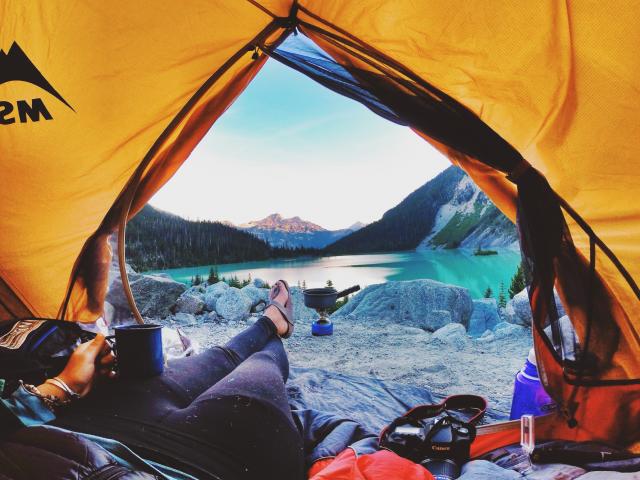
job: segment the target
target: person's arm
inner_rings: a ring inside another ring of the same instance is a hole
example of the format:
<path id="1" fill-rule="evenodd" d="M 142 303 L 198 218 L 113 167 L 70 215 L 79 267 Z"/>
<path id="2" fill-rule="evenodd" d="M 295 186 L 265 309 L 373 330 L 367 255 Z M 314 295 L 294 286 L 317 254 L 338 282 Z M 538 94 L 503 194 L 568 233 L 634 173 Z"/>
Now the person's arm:
<path id="1" fill-rule="evenodd" d="M 87 396 L 98 376 L 113 376 L 112 368 L 114 357 L 103 335 L 97 335 L 95 339 L 80 345 L 71 356 L 64 370 L 57 376 L 69 389 L 80 397 Z M 0 399 L 3 412 L 3 420 L 0 420 L 0 430 L 17 427 L 38 425 L 52 421 L 55 417 L 53 410 L 47 406 L 43 399 L 31 392 L 25 386 L 21 386 L 7 399 Z M 69 402 L 71 396 L 60 386 L 50 383 L 45 383 L 36 387 L 37 391 L 43 396 L 47 396 L 61 404 Z"/>

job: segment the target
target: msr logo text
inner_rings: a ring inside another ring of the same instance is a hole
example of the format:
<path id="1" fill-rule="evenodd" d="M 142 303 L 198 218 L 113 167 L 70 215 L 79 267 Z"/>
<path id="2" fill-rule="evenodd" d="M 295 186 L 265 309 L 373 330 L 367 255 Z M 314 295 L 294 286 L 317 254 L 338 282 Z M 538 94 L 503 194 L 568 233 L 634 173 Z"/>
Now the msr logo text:
<path id="1" fill-rule="evenodd" d="M 47 120 L 52 120 L 52 116 L 41 98 L 35 98 L 30 101 L 24 100 L 18 100 L 15 105 L 7 101 L 0 101 L 0 125 L 7 125 L 15 123 L 18 121 L 21 123 L 34 122 L 39 122 L 41 117 Z"/>

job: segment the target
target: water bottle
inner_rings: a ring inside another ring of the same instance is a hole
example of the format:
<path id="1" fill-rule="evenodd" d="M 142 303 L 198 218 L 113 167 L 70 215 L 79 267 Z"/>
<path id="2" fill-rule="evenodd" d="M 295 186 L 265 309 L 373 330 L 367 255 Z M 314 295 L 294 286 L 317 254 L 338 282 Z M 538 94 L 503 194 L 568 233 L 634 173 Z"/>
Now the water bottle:
<path id="1" fill-rule="evenodd" d="M 555 409 L 556 405 L 543 388 L 538 375 L 536 358 L 534 349 L 532 347 L 523 368 L 517 373 L 515 377 L 513 397 L 510 416 L 511 420 L 519 419 L 524 415 L 542 415 L 550 412 Z"/>

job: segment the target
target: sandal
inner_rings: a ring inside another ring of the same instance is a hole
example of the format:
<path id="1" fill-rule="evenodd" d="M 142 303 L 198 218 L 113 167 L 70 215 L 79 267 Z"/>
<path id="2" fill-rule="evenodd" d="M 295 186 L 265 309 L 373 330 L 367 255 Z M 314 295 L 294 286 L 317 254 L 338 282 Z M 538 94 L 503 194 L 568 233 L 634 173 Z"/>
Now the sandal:
<path id="1" fill-rule="evenodd" d="M 278 295 L 279 291 L 278 283 L 274 286 L 277 288 L 270 293 L 269 301 L 265 307 L 265 309 L 272 305 L 278 309 L 287 323 L 288 325 L 287 331 L 279 337 L 286 339 L 290 337 L 293 334 L 294 328 L 293 303 L 290 289 L 288 283 L 284 280 L 279 280 L 285 287 L 288 294 L 288 298 L 284 305 L 272 299 Z"/>

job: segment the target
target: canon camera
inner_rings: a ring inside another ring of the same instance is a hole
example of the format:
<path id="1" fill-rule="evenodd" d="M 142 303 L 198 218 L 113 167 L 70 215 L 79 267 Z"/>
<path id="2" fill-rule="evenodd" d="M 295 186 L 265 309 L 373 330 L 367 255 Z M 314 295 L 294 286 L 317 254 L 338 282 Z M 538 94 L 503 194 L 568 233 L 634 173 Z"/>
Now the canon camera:
<path id="1" fill-rule="evenodd" d="M 470 446 L 475 437 L 476 431 L 475 426 L 457 419 L 445 412 L 438 416 L 421 420 L 404 417 L 397 418 L 385 431 L 381 439 L 381 446 L 390 450 L 401 456 L 421 465 L 431 473 L 436 480 L 452 480 L 459 477 L 462 465 L 469 460 L 470 452 Z"/>

